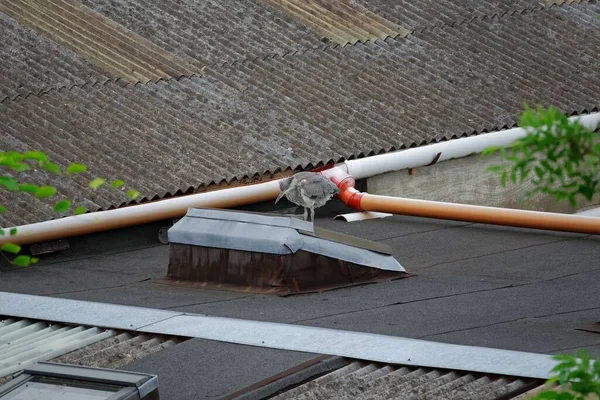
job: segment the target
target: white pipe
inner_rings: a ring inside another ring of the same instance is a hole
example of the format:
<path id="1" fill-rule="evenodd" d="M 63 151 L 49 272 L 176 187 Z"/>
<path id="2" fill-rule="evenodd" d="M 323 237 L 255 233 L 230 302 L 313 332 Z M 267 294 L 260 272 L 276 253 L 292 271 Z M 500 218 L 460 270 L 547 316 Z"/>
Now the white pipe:
<path id="1" fill-rule="evenodd" d="M 274 199 L 279 193 L 278 180 L 264 183 L 178 197 L 149 203 L 51 220 L 17 227 L 17 234 L 11 237 L 8 229 L 4 228 L 4 235 L 0 235 L 0 244 L 8 242 L 23 244 L 28 244 L 123 227 L 171 218 L 184 215 L 190 207 L 203 207 L 228 208 Z M 360 159 L 347 161 L 339 166 L 356 179 L 362 179 L 392 171 L 423 166 L 431 162 L 437 154 L 442 153 L 438 161 L 461 157 L 480 152 L 489 146 L 504 146 L 525 135 L 525 130 L 520 128 L 512 129 L 444 142 Z M 591 129 L 595 129 L 600 121 L 600 112 L 570 118 Z"/>
<path id="2" fill-rule="evenodd" d="M 10 237 L 8 229 L 4 229 L 4 236 L 0 235 L 0 244 L 8 242 L 20 244 L 28 244 L 47 241 L 99 231 L 122 228 L 128 226 L 177 217 L 185 214 L 189 208 L 195 207 L 220 208 L 229 208 L 274 199 L 280 192 L 278 183 L 279 179 L 265 183 L 238 187 L 191 195 L 172 198 L 133 206 L 66 217 L 17 227 L 17 234 Z"/>
<path id="3" fill-rule="evenodd" d="M 340 165 L 350 175 L 357 179 L 363 179 L 390 172 L 425 166 L 433 161 L 437 154 L 441 153 L 438 162 L 467 156 L 475 153 L 479 153 L 489 147 L 507 146 L 516 140 L 525 136 L 527 132 L 524 128 L 514 128 L 500 131 L 427 145 L 400 151 L 391 152 L 366 158 L 346 161 Z M 600 122 L 600 113 L 593 113 L 585 115 L 569 117 L 569 121 L 577 121 L 589 129 L 595 130 Z"/>

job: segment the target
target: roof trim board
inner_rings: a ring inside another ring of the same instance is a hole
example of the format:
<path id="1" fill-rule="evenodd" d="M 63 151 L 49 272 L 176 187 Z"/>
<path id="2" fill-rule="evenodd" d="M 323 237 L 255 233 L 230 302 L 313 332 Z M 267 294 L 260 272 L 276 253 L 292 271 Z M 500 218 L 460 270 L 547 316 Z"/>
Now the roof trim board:
<path id="1" fill-rule="evenodd" d="M 461 370 L 544 379 L 548 379 L 550 370 L 557 364 L 550 355 L 433 342 L 422 340 L 316 327 L 208 316 L 163 310 L 12 293 L 0 292 L 0 315 L 106 327 L 148 333 L 199 338 L 260 347 L 333 355 L 385 363 Z"/>

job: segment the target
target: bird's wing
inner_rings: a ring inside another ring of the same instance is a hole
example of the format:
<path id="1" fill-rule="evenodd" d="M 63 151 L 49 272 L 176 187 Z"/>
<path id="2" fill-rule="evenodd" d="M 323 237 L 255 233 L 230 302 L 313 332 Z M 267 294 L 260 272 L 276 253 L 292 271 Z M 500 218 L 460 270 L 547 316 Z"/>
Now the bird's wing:
<path id="1" fill-rule="evenodd" d="M 334 188 L 337 189 L 337 187 L 330 181 L 326 178 L 319 174 L 318 176 L 313 176 L 305 178 L 300 181 L 300 186 L 303 194 L 307 197 L 313 199 L 328 197 L 335 193 Z"/>

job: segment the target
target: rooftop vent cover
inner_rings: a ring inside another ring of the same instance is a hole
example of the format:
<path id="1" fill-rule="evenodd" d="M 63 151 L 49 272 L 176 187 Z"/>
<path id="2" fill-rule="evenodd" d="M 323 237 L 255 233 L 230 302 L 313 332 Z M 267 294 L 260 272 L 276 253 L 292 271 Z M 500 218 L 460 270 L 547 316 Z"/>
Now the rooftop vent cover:
<path id="1" fill-rule="evenodd" d="M 187 214 L 168 231 L 170 252 L 167 282 L 190 283 L 239 290 L 277 293 L 281 295 L 325 290 L 365 283 L 402 278 L 408 276 L 400 264 L 394 259 L 388 246 L 316 227 L 311 223 L 294 218 L 242 212 L 207 209 L 189 209 Z"/>

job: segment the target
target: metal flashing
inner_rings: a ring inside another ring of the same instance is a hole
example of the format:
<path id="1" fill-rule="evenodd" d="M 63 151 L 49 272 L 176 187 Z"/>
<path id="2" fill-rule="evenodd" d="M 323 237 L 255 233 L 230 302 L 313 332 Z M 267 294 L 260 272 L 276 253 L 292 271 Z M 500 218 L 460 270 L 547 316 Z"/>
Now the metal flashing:
<path id="1" fill-rule="evenodd" d="M 345 235 L 314 226 L 310 223 L 293 217 L 262 215 L 258 214 L 209 209 L 189 209 L 185 216 L 168 230 L 169 243 L 214 248 L 283 255 L 295 253 L 301 250 L 348 262 L 359 265 L 388 271 L 405 272 L 404 268 L 391 255 L 391 248 L 374 242 Z"/>
<path id="2" fill-rule="evenodd" d="M 399 337 L 297 325 L 207 316 L 136 307 L 0 292 L 0 315 L 5 315 L 110 327 L 149 333 L 199 338 L 254 346 L 340 356 L 383 363 L 449 369 L 533 378 L 548 379 L 550 370 L 557 364 L 550 355 L 442 343 Z"/>

